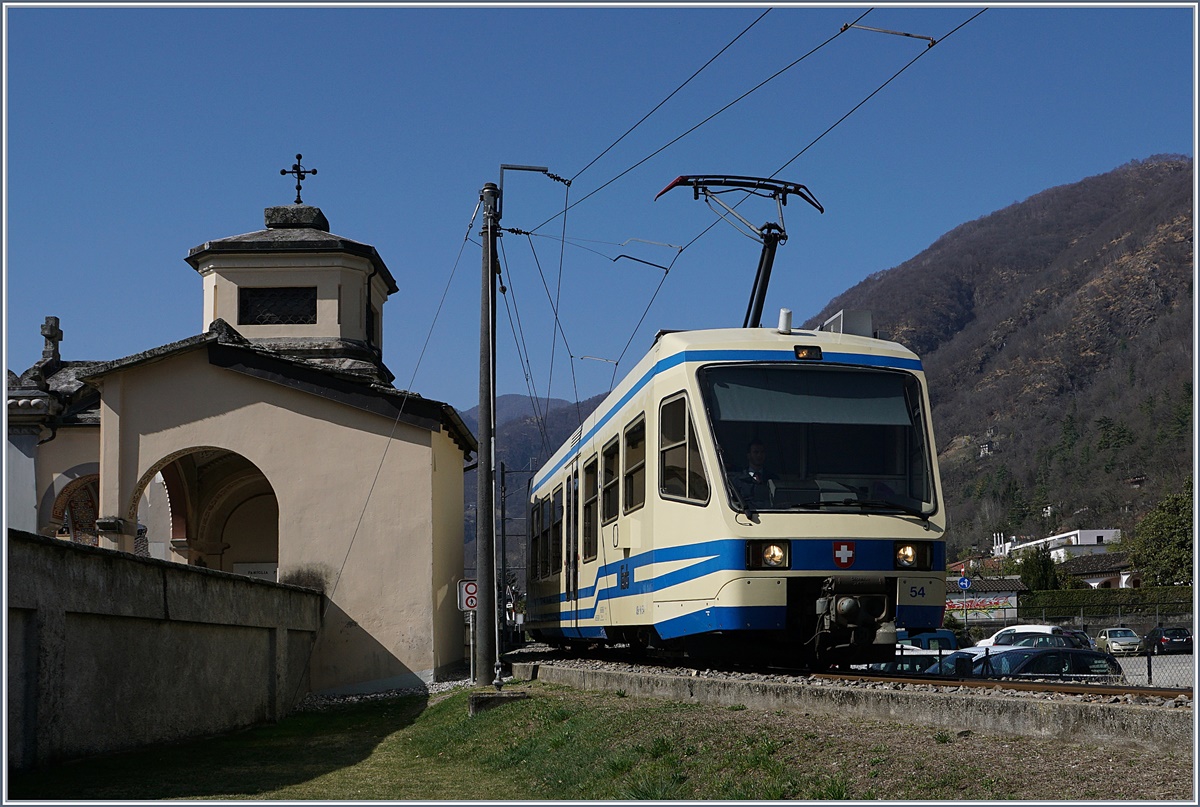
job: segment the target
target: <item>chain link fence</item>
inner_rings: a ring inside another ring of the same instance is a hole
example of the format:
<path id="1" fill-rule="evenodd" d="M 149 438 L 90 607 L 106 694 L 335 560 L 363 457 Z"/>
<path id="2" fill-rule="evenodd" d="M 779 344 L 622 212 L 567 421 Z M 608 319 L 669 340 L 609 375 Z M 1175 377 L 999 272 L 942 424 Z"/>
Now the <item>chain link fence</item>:
<path id="1" fill-rule="evenodd" d="M 1155 628 L 1185 628 L 1194 635 L 1194 603 L 1180 600 L 1154 603 L 1031 607 L 1019 607 L 1016 618 L 973 621 L 965 635 L 960 634 L 960 644 L 975 643 L 1005 627 L 1023 624 L 1055 625 L 1066 629 L 1083 630 L 1094 643 L 1098 633 L 1105 628 L 1129 628 L 1143 639 Z M 1194 652 L 1159 654 L 1145 648 L 1136 652 L 1116 656 L 1127 682 L 1132 685 L 1184 690 L 1193 690 L 1197 675 Z"/>

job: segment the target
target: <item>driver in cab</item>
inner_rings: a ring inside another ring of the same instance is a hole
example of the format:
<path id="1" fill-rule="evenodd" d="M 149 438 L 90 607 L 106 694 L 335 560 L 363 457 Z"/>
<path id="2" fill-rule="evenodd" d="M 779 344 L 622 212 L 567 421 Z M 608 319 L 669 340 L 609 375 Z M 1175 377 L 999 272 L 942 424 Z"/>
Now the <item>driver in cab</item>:
<path id="1" fill-rule="evenodd" d="M 747 460 L 745 469 L 735 473 L 732 480 L 738 492 L 745 501 L 755 504 L 771 504 L 771 482 L 778 479 L 777 475 L 766 469 L 767 452 L 762 440 L 754 439 L 749 443 L 747 451 Z"/>

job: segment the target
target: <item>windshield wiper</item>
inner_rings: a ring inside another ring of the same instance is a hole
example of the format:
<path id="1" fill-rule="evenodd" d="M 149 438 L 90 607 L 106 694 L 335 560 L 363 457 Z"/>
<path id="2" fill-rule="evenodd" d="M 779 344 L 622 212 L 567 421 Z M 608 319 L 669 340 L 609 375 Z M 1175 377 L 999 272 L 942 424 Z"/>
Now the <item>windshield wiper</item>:
<path id="1" fill-rule="evenodd" d="M 929 520 L 929 515 L 919 508 L 917 508 L 897 502 L 882 500 L 861 499 L 851 501 L 847 499 L 847 503 L 857 505 L 865 508 L 882 509 L 893 509 L 925 520 Z"/>
<path id="2" fill-rule="evenodd" d="M 735 482 L 727 479 L 727 487 L 734 497 L 747 517 L 753 520 L 757 514 L 756 510 L 747 498 L 743 497 Z"/>
<path id="3" fill-rule="evenodd" d="M 846 498 L 838 500 L 826 500 L 815 502 L 797 503 L 789 505 L 789 509 L 821 509 L 827 507 L 859 507 L 871 509 L 894 510 L 923 519 L 928 521 L 929 515 L 921 510 L 904 504 L 881 500 L 857 499 Z"/>

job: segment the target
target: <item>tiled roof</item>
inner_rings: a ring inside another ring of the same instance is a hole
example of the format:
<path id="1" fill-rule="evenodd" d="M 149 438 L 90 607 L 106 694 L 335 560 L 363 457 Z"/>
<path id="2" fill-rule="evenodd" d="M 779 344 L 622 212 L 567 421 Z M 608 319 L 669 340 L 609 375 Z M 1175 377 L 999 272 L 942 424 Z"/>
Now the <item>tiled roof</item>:
<path id="1" fill-rule="evenodd" d="M 44 420 L 62 409 L 59 403 L 55 412 L 50 412 L 50 403 L 65 397 L 57 388 L 77 391 L 78 406 L 68 409 L 63 422 L 98 424 L 99 393 L 93 385 L 105 376 L 193 350 L 208 349 L 209 363 L 314 394 L 387 417 L 435 431 L 444 428 L 457 445 L 468 455 L 478 450 L 476 439 L 455 409 L 448 404 L 373 381 L 362 374 L 284 356 L 247 340 L 221 319 L 216 319 L 207 332 L 119 359 L 106 362 L 61 362 L 61 369 L 51 378 L 50 391 L 39 390 L 31 380 L 15 392 L 10 389 L 8 407 L 10 414 L 28 411 L 31 418 Z M 25 405 L 20 392 L 27 392 L 31 402 Z M 43 400 L 43 405 L 35 409 L 32 399 Z M 75 398 L 64 401 L 70 407 Z M 10 388 L 14 374 L 10 373 Z"/>
<path id="2" fill-rule="evenodd" d="M 1019 578 L 1011 577 L 971 577 L 971 587 L 967 591 L 968 595 L 982 593 L 1019 593 L 1029 590 Z M 948 577 L 946 582 L 947 592 L 961 593 L 957 577 Z"/>
<path id="3" fill-rule="evenodd" d="M 1059 567 L 1065 572 L 1073 576 L 1089 576 L 1122 571 L 1132 568 L 1132 564 L 1128 558 L 1128 553 L 1122 552 L 1104 552 L 1076 557 L 1062 563 Z"/>

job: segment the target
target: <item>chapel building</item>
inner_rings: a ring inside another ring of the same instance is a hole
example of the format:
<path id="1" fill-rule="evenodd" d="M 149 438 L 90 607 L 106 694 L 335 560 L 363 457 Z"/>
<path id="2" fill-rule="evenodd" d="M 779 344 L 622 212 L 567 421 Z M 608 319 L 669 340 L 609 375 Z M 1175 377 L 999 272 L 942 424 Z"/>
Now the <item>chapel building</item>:
<path id="1" fill-rule="evenodd" d="M 382 360 L 384 303 L 399 287 L 375 247 L 332 234 L 320 208 L 299 203 L 265 209 L 265 229 L 206 242 L 190 250 L 186 260 L 202 279 L 202 334 L 112 361 L 67 361 L 60 354 L 63 332 L 56 317 L 46 317 L 43 358 L 20 376 L 7 372 L 9 527 L 173 562 L 324 590 L 327 606 L 309 665 L 309 690 L 320 693 L 374 692 L 435 681 L 463 659 L 463 620 L 457 606 L 457 584 L 463 573 L 463 472 L 477 447 L 474 436 L 451 405 L 395 388 Z"/>

